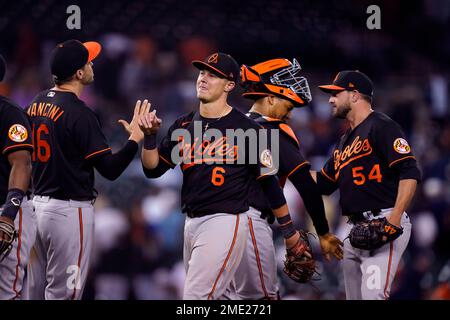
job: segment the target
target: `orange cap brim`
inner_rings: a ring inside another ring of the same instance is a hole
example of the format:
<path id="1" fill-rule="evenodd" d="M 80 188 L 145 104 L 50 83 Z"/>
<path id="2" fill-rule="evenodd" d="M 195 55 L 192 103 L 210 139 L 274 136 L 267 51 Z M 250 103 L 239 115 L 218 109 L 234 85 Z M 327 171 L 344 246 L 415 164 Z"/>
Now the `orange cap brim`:
<path id="1" fill-rule="evenodd" d="M 88 42 L 84 42 L 83 44 L 88 51 L 89 52 L 88 61 L 89 62 L 93 61 L 99 54 L 100 53 L 102 48 L 99 42 L 90 41 Z"/>
<path id="2" fill-rule="evenodd" d="M 333 92 L 337 92 L 347 90 L 344 88 L 339 86 L 333 85 L 322 85 L 318 87 L 323 91 L 329 93 Z"/>

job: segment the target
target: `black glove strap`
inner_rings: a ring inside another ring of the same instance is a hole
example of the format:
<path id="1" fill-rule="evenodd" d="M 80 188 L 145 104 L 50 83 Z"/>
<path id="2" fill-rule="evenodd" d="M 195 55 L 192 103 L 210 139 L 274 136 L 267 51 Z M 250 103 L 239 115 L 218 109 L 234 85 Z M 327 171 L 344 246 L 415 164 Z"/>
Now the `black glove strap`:
<path id="1" fill-rule="evenodd" d="M 277 218 L 277 222 L 280 224 L 280 228 L 281 232 L 282 233 L 284 238 L 287 239 L 293 236 L 296 232 L 296 231 L 293 225 L 293 220 L 292 222 L 290 214 L 287 214 L 287 215 L 280 218 Z"/>
<path id="2" fill-rule="evenodd" d="M 156 134 L 152 134 L 150 135 L 145 135 L 144 138 L 144 145 L 143 143 L 144 149 L 148 150 L 152 150 L 156 148 Z"/>
<path id="3" fill-rule="evenodd" d="M 3 216 L 11 218 L 14 221 L 23 199 L 25 195 L 25 192 L 19 189 L 15 188 L 11 189 L 9 189 L 6 201 L 3 207 L 3 210 L 1 214 Z"/>

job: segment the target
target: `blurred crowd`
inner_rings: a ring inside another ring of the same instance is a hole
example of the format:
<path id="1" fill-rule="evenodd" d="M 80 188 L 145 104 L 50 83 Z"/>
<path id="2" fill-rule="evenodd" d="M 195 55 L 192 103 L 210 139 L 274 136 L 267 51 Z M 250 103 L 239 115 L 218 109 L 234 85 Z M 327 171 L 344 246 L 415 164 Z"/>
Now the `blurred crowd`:
<path id="1" fill-rule="evenodd" d="M 413 224 L 413 233 L 394 282 L 391 299 L 450 299 L 450 69 L 444 53 L 450 53 L 450 4 L 445 1 L 411 1 L 407 9 L 388 1 L 382 9 L 384 30 L 378 32 L 365 29 L 366 13 L 357 11 L 357 1 L 331 2 L 337 8 L 332 14 L 321 5 L 299 0 L 291 5 L 289 1 L 271 2 L 265 9 L 268 14 L 263 14 L 259 1 L 249 1 L 238 14 L 230 10 L 235 1 L 206 5 L 192 1 L 191 13 L 186 10 L 176 13 L 169 11 L 175 1 L 166 0 L 158 4 L 148 4 L 143 1 L 130 1 L 128 6 L 114 0 L 102 11 L 98 4 L 80 4 L 82 12 L 88 6 L 84 27 L 79 32 L 65 30 L 64 10 L 60 27 L 53 25 L 59 21 L 54 8 L 64 7 L 64 2 L 39 1 L 39 5 L 24 0 L 8 6 L 9 14 L 0 20 L 1 50 L 9 65 L 5 81 L 0 84 L 0 94 L 8 96 L 25 108 L 39 91 L 53 86 L 48 64 L 49 53 L 58 41 L 74 38 L 99 41 L 104 49 L 94 65 L 95 83 L 84 91 L 82 98 L 98 114 L 106 136 L 114 152 L 126 142 L 127 137 L 118 119 L 130 120 L 135 100 L 149 98 L 163 122 L 162 133 L 180 115 L 198 107 L 195 86 L 197 71 L 190 63 L 193 59 L 200 59 L 217 50 L 232 54 L 239 63 L 253 64 L 269 58 L 283 57 L 299 59 L 314 96 L 311 105 L 293 112 L 290 124 L 298 136 L 303 151 L 315 170 L 321 168 L 338 138 L 346 128 L 345 122 L 332 118 L 327 96 L 317 90 L 317 85 L 330 82 L 340 69 L 356 68 L 368 74 L 376 82 L 373 109 L 387 113 L 403 127 L 423 172 L 423 181 L 418 187 L 415 198 L 408 212 Z M 180 211 L 181 171 L 177 168 L 154 180 L 144 178 L 140 161 L 137 157 L 118 180 L 110 182 L 97 175 L 96 184 L 99 196 L 95 204 L 95 247 L 92 267 L 84 295 L 84 299 L 179 299 L 182 295 L 184 276 L 182 257 L 184 216 Z M 299 285 L 289 280 L 282 272 L 284 248 L 281 236 L 274 229 L 279 259 L 280 293 L 284 299 L 345 299 L 342 273 L 339 263 L 321 261 L 318 239 L 312 239 L 321 274 L 312 285 Z M 285 192 L 296 226 L 314 231 L 301 199 L 292 186 L 287 184 Z M 349 226 L 341 216 L 338 205 L 338 193 L 324 198 L 328 220 L 333 230 L 342 240 Z M 230 104 L 245 112 L 252 102 L 241 98 L 239 88 L 231 95 Z M 22 4 L 33 8 L 31 17 L 21 20 L 12 14 Z M 35 21 L 45 14 L 52 17 L 36 26 Z M 114 23 L 104 18 L 115 14 L 121 16 Z M 281 16 L 289 18 L 284 26 L 280 26 Z M 93 18 L 95 12 L 102 12 L 103 16 Z M 260 18 L 255 26 L 253 13 Z"/>

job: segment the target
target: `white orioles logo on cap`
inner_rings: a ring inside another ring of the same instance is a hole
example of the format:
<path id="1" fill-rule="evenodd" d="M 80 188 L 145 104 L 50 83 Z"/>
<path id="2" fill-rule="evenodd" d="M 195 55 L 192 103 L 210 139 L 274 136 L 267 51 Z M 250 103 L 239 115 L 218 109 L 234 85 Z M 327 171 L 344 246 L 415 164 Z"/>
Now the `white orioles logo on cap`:
<path id="1" fill-rule="evenodd" d="M 405 139 L 401 138 L 397 138 L 394 142 L 393 146 L 395 151 L 401 154 L 405 154 L 410 153 L 411 149 L 408 143 Z"/>
<path id="2" fill-rule="evenodd" d="M 268 168 L 272 168 L 273 164 L 273 161 L 272 156 L 270 150 L 267 149 L 263 151 L 260 156 L 260 161 L 264 166 Z"/>
<path id="3" fill-rule="evenodd" d="M 27 129 L 23 126 L 19 124 L 15 124 L 11 126 L 9 130 L 8 135 L 11 140 L 15 142 L 23 142 L 28 138 L 28 134 Z"/>

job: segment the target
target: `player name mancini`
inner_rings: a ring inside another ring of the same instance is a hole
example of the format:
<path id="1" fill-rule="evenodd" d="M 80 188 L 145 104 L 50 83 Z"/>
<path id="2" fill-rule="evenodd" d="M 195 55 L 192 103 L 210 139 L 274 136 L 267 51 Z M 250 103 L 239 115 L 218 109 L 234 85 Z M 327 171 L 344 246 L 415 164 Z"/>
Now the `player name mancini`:
<path id="1" fill-rule="evenodd" d="M 45 102 L 41 103 L 34 103 L 28 108 L 27 113 L 30 117 L 38 117 L 40 116 L 49 118 L 55 122 L 59 119 L 64 112 L 59 106 L 50 103 L 46 103 Z"/>

